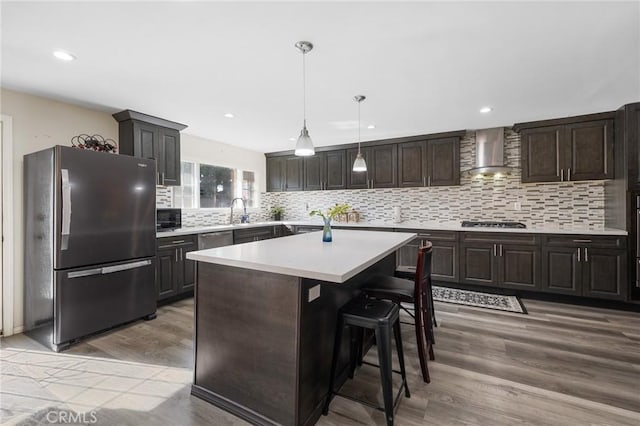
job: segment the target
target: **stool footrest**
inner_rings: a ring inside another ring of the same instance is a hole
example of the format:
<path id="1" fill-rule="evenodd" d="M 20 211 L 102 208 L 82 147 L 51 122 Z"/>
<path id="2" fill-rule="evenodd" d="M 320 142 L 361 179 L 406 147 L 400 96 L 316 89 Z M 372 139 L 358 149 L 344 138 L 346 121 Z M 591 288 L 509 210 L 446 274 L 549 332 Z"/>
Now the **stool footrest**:
<path id="1" fill-rule="evenodd" d="M 380 366 L 376 364 L 365 361 L 362 361 L 362 364 L 364 364 L 378 368 L 380 368 Z M 392 368 L 392 372 L 398 374 L 402 375 L 402 372 L 398 370 L 393 370 Z"/>
<path id="2" fill-rule="evenodd" d="M 333 396 L 339 396 L 362 404 L 383 412 L 386 410 L 384 408 L 369 401 L 360 399 L 349 395 L 337 392 L 333 392 Z M 394 412 L 397 407 L 404 390 L 407 388 L 406 382 L 404 379 L 394 399 L 394 405 L 393 403 Z"/>

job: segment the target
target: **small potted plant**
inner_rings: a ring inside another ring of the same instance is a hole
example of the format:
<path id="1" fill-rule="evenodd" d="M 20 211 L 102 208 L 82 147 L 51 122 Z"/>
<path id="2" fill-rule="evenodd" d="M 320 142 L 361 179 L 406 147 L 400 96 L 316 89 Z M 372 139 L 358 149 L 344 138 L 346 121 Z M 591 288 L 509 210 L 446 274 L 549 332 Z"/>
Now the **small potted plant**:
<path id="1" fill-rule="evenodd" d="M 308 214 L 311 216 L 321 216 L 324 222 L 323 231 L 323 242 L 332 242 L 331 220 L 339 215 L 346 214 L 350 210 L 351 206 L 347 204 L 336 204 L 336 205 L 326 210 L 326 213 L 324 213 L 320 210 L 313 210 Z"/>
<path id="2" fill-rule="evenodd" d="M 272 217 L 274 221 L 281 221 L 282 219 L 282 215 L 284 211 L 284 208 L 280 206 L 273 206 L 271 210 Z"/>

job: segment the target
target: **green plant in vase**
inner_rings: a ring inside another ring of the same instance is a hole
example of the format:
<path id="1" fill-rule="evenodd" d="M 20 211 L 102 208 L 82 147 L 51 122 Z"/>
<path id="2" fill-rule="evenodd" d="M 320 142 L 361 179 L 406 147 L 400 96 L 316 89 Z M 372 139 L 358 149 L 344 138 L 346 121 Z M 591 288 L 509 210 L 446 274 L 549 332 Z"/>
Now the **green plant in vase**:
<path id="1" fill-rule="evenodd" d="M 320 216 L 323 220 L 324 224 L 323 229 L 323 242 L 332 242 L 331 224 L 331 220 L 335 217 L 342 214 L 346 214 L 350 211 L 351 207 L 350 205 L 345 203 L 346 204 L 337 204 L 334 206 L 327 209 L 325 213 L 320 210 L 313 210 L 308 214 L 311 216 Z"/>
<path id="2" fill-rule="evenodd" d="M 272 206 L 271 213 L 274 221 L 279 221 L 282 219 L 282 215 L 284 212 L 284 208 L 280 206 L 274 206 L 273 208 Z"/>

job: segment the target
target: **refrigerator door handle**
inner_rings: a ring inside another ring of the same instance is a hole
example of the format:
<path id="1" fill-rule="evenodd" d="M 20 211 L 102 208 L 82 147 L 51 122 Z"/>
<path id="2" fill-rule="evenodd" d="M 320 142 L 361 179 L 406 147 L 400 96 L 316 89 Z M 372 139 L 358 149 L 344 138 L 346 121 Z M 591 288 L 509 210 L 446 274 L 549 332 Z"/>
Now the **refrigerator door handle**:
<path id="1" fill-rule="evenodd" d="M 68 239 L 70 234 L 71 214 L 71 188 L 69 180 L 69 173 L 68 169 L 61 169 L 62 189 L 62 212 L 61 243 L 61 250 L 66 250 L 68 247 Z"/>
<path id="2" fill-rule="evenodd" d="M 142 260 L 144 261 L 139 261 L 118 265 L 100 268 L 102 269 L 101 274 L 105 274 L 117 272 L 134 269 L 146 266 L 151 265 L 151 260 Z"/>
<path id="3" fill-rule="evenodd" d="M 151 260 L 145 260 L 143 261 L 139 261 L 118 265 L 106 267 L 89 269 L 86 270 L 69 272 L 68 274 L 68 278 L 74 278 L 90 276 L 95 275 L 103 275 L 111 273 L 124 271 L 138 268 L 146 266 L 151 265 Z"/>

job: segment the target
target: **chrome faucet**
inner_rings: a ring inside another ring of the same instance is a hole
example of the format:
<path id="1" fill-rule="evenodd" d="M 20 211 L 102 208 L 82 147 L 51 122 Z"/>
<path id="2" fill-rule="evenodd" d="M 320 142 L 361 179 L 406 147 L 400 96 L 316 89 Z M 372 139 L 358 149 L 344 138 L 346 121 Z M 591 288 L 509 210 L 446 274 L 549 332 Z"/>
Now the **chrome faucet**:
<path id="1" fill-rule="evenodd" d="M 241 200 L 242 201 L 243 209 L 243 214 L 241 217 L 241 223 L 248 223 L 248 217 L 246 209 L 246 203 L 245 199 L 238 197 L 239 198 L 235 198 L 231 201 L 230 210 L 230 224 L 233 224 L 233 209 L 234 205 L 237 200 Z"/>

